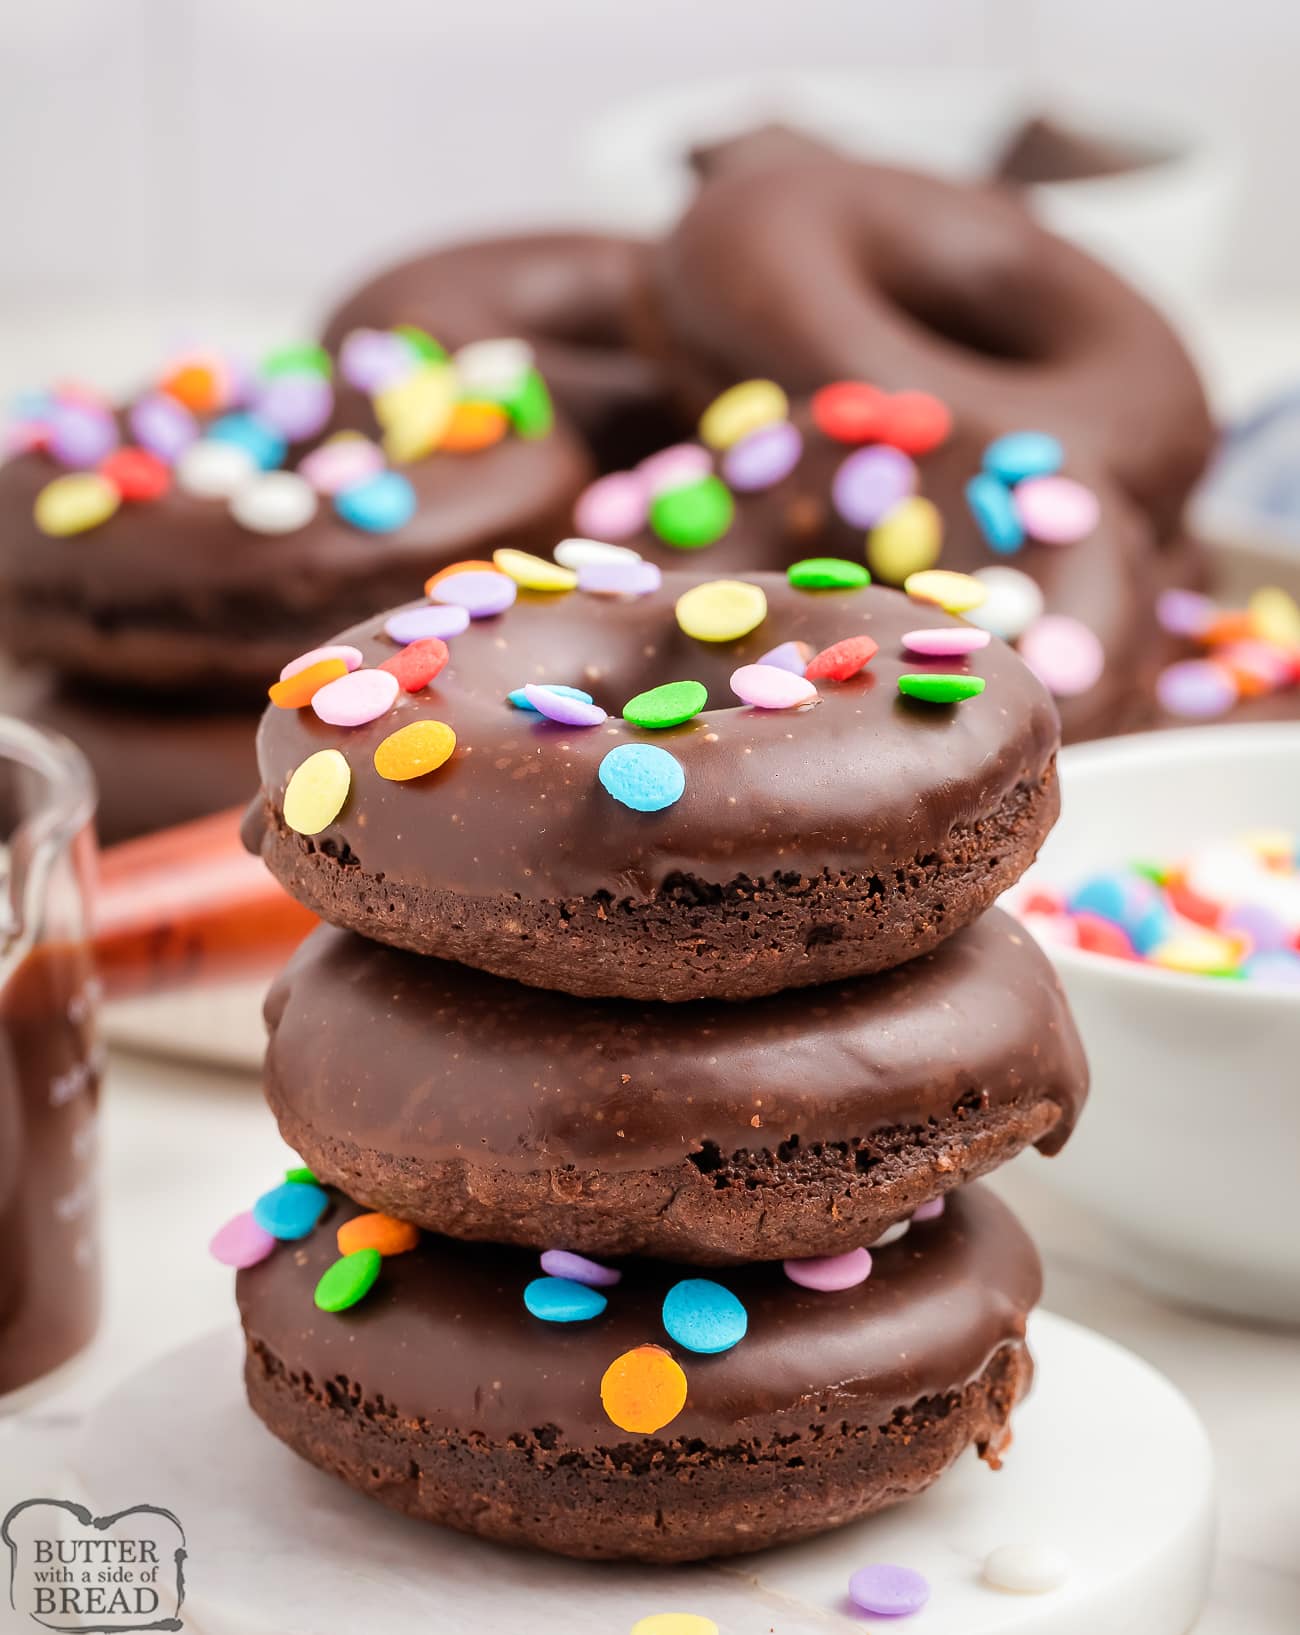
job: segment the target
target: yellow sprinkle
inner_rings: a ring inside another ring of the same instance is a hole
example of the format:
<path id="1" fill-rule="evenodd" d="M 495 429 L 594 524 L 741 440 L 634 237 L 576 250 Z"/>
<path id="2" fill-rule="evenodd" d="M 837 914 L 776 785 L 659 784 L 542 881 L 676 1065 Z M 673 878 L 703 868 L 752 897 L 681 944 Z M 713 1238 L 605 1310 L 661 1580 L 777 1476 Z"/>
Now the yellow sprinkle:
<path id="1" fill-rule="evenodd" d="M 323 749 L 311 755 L 295 769 L 288 782 L 283 799 L 284 821 L 296 832 L 309 836 L 318 834 L 331 824 L 338 815 L 347 797 L 351 779 L 350 769 L 343 755 L 336 749 Z"/>
<path id="2" fill-rule="evenodd" d="M 526 552 L 512 548 L 499 548 L 493 552 L 493 565 L 524 588 L 538 591 L 559 592 L 571 590 L 576 587 L 578 579 L 576 572 Z"/>
<path id="3" fill-rule="evenodd" d="M 384 429 L 383 446 L 389 459 L 398 464 L 409 463 L 430 452 L 443 435 L 455 409 L 458 389 L 455 371 L 448 364 L 427 364 L 402 381 L 379 392 L 374 399 L 375 416 Z"/>
<path id="4" fill-rule="evenodd" d="M 985 602 L 988 593 L 985 585 L 970 575 L 946 570 L 929 570 L 910 574 L 904 581 L 904 589 L 909 596 L 917 600 L 938 605 L 949 613 L 958 614 L 972 610 Z"/>
<path id="5" fill-rule="evenodd" d="M 721 642 L 737 640 L 754 630 L 766 618 L 767 606 L 765 592 L 759 587 L 746 582 L 731 580 L 715 580 L 691 587 L 676 602 L 676 616 L 680 627 L 688 635 L 700 641 Z"/>
<path id="6" fill-rule="evenodd" d="M 674 1612 L 651 1614 L 639 1621 L 631 1628 L 630 1635 L 719 1635 L 718 1625 L 712 1620 L 702 1615 Z"/>
<path id="7" fill-rule="evenodd" d="M 120 493 L 107 479 L 93 472 L 76 472 L 58 476 L 43 487 L 35 499 L 34 516 L 38 528 L 47 535 L 59 537 L 72 535 L 96 527 L 114 514 L 120 505 Z"/>
<path id="8" fill-rule="evenodd" d="M 740 383 L 723 392 L 704 412 L 699 423 L 699 434 L 702 441 L 714 450 L 725 450 L 749 435 L 771 424 L 785 420 L 788 416 L 788 402 L 785 392 L 774 382 L 762 378 Z"/>
<path id="9" fill-rule="evenodd" d="M 913 496 L 900 501 L 870 532 L 867 538 L 866 559 L 874 576 L 894 585 L 902 584 L 910 575 L 933 567 L 941 553 L 943 538 L 943 522 L 941 514 L 933 502 L 921 496 Z"/>
<path id="10" fill-rule="evenodd" d="M 451 756 L 456 746 L 456 734 L 450 726 L 440 721 L 426 719 L 410 723 L 387 736 L 374 751 L 374 766 L 380 776 L 390 781 L 404 781 L 423 776 L 443 765 Z"/>
<path id="11" fill-rule="evenodd" d="M 1166 969 L 1187 973 L 1207 974 L 1235 969 L 1240 962 L 1241 946 L 1237 941 L 1206 930 L 1182 932 L 1157 946 L 1150 954 L 1151 963 Z"/>
<path id="12" fill-rule="evenodd" d="M 1300 647 L 1300 608 L 1293 597 L 1279 587 L 1262 587 L 1254 592 L 1248 600 L 1248 611 L 1255 634 L 1262 640 L 1284 647 Z"/>
<path id="13" fill-rule="evenodd" d="M 1289 864 L 1292 855 L 1294 836 L 1284 829 L 1265 829 L 1247 832 L 1241 836 L 1241 843 L 1268 864 L 1272 866 L 1284 866 Z"/>

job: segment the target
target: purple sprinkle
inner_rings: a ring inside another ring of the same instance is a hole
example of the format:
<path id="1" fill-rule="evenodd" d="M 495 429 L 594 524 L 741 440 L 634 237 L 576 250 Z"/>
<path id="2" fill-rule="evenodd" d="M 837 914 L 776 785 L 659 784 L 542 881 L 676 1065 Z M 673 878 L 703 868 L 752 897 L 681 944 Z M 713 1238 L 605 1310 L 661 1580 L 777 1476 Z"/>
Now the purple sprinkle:
<path id="1" fill-rule="evenodd" d="M 890 1564 L 880 1563 L 866 1566 L 853 1573 L 849 1582 L 849 1596 L 854 1605 L 866 1612 L 880 1616 L 901 1617 L 917 1613 L 930 1598 L 930 1585 L 921 1574 L 909 1568 Z"/>
<path id="2" fill-rule="evenodd" d="M 118 446 L 119 439 L 116 425 L 110 415 L 100 409 L 79 403 L 60 403 L 55 405 L 50 416 L 49 453 L 63 465 L 75 469 L 92 469 Z"/>
<path id="3" fill-rule="evenodd" d="M 554 690 L 544 685 L 526 684 L 521 690 L 532 709 L 549 720 L 566 725 L 586 727 L 599 725 L 607 719 L 607 712 L 599 706 Z"/>
<path id="4" fill-rule="evenodd" d="M 622 1274 L 620 1270 L 604 1266 L 585 1257 L 565 1250 L 553 1249 L 542 1253 L 540 1262 L 542 1271 L 548 1275 L 569 1280 L 591 1287 L 613 1287 L 621 1281 Z"/>
<path id="5" fill-rule="evenodd" d="M 505 574 L 490 570 L 464 570 L 441 580 L 430 591 L 431 601 L 464 608 L 472 618 L 490 617 L 502 613 L 516 601 L 518 588 L 515 581 Z"/>
<path id="6" fill-rule="evenodd" d="M 1209 597 L 1184 589 L 1168 589 L 1159 594 L 1156 605 L 1157 617 L 1162 628 L 1169 634 L 1194 639 L 1208 629 L 1218 615 L 1216 605 Z"/>
<path id="7" fill-rule="evenodd" d="M 1156 693 L 1159 703 L 1169 714 L 1192 718 L 1210 718 L 1225 714 L 1237 701 L 1237 687 L 1229 671 L 1212 660 L 1194 659 L 1176 662 L 1162 670 L 1156 679 Z"/>
<path id="8" fill-rule="evenodd" d="M 918 475 L 915 463 L 902 451 L 886 445 L 873 445 L 853 452 L 839 466 L 832 483 L 832 499 L 836 511 L 844 522 L 853 528 L 871 529 L 897 505 L 916 491 Z"/>
<path id="9" fill-rule="evenodd" d="M 636 472 L 649 494 L 653 495 L 690 484 L 712 473 L 713 461 L 710 452 L 698 444 L 680 443 L 659 451 L 640 462 L 636 468 Z"/>
<path id="10" fill-rule="evenodd" d="M 276 1245 L 277 1240 L 257 1223 L 251 1212 L 245 1211 L 235 1216 L 219 1229 L 209 1242 L 209 1251 L 221 1264 L 238 1269 L 244 1269 L 257 1264 L 268 1257 Z"/>
<path id="11" fill-rule="evenodd" d="M 371 329 L 360 329 L 350 332 L 343 342 L 338 359 L 339 373 L 353 387 L 372 395 L 403 379 L 412 372 L 414 360 L 408 343 L 399 334 Z"/>
<path id="12" fill-rule="evenodd" d="M 938 1219 L 943 1216 L 945 1208 L 945 1198 L 941 1195 L 923 1203 L 913 1212 L 910 1220 L 914 1223 L 924 1223 Z"/>
<path id="13" fill-rule="evenodd" d="M 1300 989 L 1300 957 L 1283 950 L 1256 953 L 1244 962 L 1243 970 L 1248 979 Z"/>
<path id="14" fill-rule="evenodd" d="M 173 463 L 200 435 L 199 425 L 193 414 L 182 404 L 165 393 L 154 393 L 141 398 L 129 409 L 128 420 L 133 437 L 139 445 L 168 463 Z"/>
<path id="15" fill-rule="evenodd" d="M 291 442 L 303 441 L 316 436 L 327 424 L 333 408 L 333 390 L 328 380 L 316 373 L 302 372 L 276 376 L 264 383 L 257 396 L 256 411 L 259 417 Z"/>
<path id="16" fill-rule="evenodd" d="M 635 472 L 615 472 L 595 480 L 576 500 L 573 522 L 579 535 L 600 541 L 615 542 L 631 538 L 645 526 L 648 514 L 649 489 L 642 476 Z"/>
<path id="17" fill-rule="evenodd" d="M 464 607 L 426 605 L 402 610 L 390 616 L 384 624 L 385 634 L 397 644 L 406 645 L 422 639 L 435 638 L 446 640 L 461 634 L 469 627 L 470 615 Z"/>
<path id="18" fill-rule="evenodd" d="M 819 1292 L 838 1292 L 854 1287 L 866 1280 L 872 1270 L 872 1257 L 866 1248 L 858 1248 L 836 1255 L 782 1261 L 785 1275 L 798 1286 Z"/>
<path id="19" fill-rule="evenodd" d="M 1287 950 L 1290 941 L 1286 922 L 1264 905 L 1246 901 L 1233 906 L 1223 917 L 1219 929 L 1227 933 L 1243 933 L 1250 939 L 1252 954 L 1259 955 Z"/>
<path id="20" fill-rule="evenodd" d="M 592 593 L 642 595 L 659 590 L 662 580 L 661 571 L 657 565 L 644 560 L 630 561 L 590 561 L 578 571 L 578 589 Z"/>
<path id="21" fill-rule="evenodd" d="M 803 642 L 792 640 L 781 644 L 770 650 L 756 661 L 760 665 L 767 665 L 787 670 L 802 677 L 813 654 L 810 646 Z"/>
<path id="22" fill-rule="evenodd" d="M 721 464 L 721 475 L 730 488 L 737 492 L 756 492 L 772 487 L 788 476 L 799 463 L 803 446 L 801 433 L 793 423 L 787 420 L 763 427 L 728 448 Z"/>

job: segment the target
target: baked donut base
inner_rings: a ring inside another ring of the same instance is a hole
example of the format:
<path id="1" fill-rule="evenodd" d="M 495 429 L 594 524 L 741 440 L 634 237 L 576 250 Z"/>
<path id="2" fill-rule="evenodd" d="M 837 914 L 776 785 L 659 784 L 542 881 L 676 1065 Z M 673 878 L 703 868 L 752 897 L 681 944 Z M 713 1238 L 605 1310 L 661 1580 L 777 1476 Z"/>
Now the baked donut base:
<path id="1" fill-rule="evenodd" d="M 1060 811 L 1054 757 L 1039 781 L 1019 784 L 997 807 L 971 824 L 954 827 L 942 851 L 906 856 L 872 874 L 791 875 L 757 882 L 742 878 L 721 887 L 679 876 L 647 900 L 616 900 L 608 894 L 566 900 L 478 897 L 369 873 L 357 857 L 330 850 L 288 829 L 269 802 L 260 814 L 260 855 L 287 891 L 324 920 L 380 942 L 452 960 L 522 983 L 588 997 L 623 997 L 676 1002 L 705 997 L 744 999 L 888 969 L 928 951 L 975 919 L 1018 879 L 1032 861 Z"/>
<path id="2" fill-rule="evenodd" d="M 799 1429 L 785 1415 L 769 1437 L 715 1449 L 686 1439 L 603 1449 L 584 1455 L 551 1451 L 536 1433 L 499 1444 L 478 1436 L 454 1438 L 394 1415 L 384 1404 L 367 1401 L 355 1382 L 305 1380 L 261 1342 L 250 1340 L 244 1372 L 249 1402 L 268 1429 L 307 1461 L 394 1510 L 480 1537 L 579 1558 L 666 1563 L 746 1553 L 831 1530 L 922 1492 L 972 1444 L 995 1467 L 1008 1438 L 1011 1412 L 1032 1381 L 1032 1361 L 1024 1343 L 1006 1343 L 965 1388 L 916 1401 L 881 1425 L 829 1421 L 829 1402 L 810 1399 L 812 1417 Z"/>

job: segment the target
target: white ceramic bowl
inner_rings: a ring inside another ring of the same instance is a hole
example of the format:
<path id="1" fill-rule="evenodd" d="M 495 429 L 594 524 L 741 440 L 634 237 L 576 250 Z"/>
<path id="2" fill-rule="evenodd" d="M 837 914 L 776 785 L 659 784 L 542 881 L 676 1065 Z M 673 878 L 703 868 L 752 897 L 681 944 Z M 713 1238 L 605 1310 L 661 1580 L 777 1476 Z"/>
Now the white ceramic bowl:
<path id="1" fill-rule="evenodd" d="M 1071 1142 L 1040 1176 L 1087 1208 L 1107 1230 L 1114 1247 L 1116 1269 L 1160 1293 L 1235 1316 L 1300 1323 L 1300 1227 L 1295 1213 L 1300 1171 L 1300 991 L 1184 975 L 1054 945 L 1048 951 L 1062 979 L 1088 1052 L 1094 1082 L 1091 1097 Z M 1300 724 L 1195 728 L 1071 746 L 1060 756 L 1064 816 L 1042 850 L 1035 876 L 1064 886 L 1137 857 L 1170 858 L 1256 828 L 1300 826 Z"/>

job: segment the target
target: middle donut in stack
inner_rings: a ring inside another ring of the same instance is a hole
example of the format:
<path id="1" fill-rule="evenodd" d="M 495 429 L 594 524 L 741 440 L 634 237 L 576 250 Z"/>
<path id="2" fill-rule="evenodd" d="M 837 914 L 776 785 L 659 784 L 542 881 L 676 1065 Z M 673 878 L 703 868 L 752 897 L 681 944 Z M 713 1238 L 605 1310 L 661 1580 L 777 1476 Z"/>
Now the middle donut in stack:
<path id="1" fill-rule="evenodd" d="M 1080 1046 L 1048 963 L 991 901 L 1027 865 L 1055 816 L 1056 717 L 1046 692 L 1011 651 L 920 599 L 875 587 L 817 589 L 774 574 L 720 582 L 597 558 L 576 569 L 511 556 L 434 577 L 427 598 L 344 633 L 330 648 L 349 669 L 269 710 L 258 741 L 263 788 L 246 833 L 287 887 L 333 923 L 310 937 L 269 995 L 268 1101 L 322 1190 L 308 1241 L 240 1272 L 250 1402 L 272 1430 L 306 1458 L 398 1510 L 489 1537 L 578 1555 L 665 1561 L 750 1550 L 834 1527 L 920 1491 L 971 1444 L 995 1463 L 1031 1371 L 1023 1327 L 1040 1288 L 1034 1248 L 1002 1204 L 969 1182 L 1032 1143 L 1051 1153 L 1066 1140 L 1087 1086 Z M 358 1301 L 325 1298 L 342 1280 Z"/>

